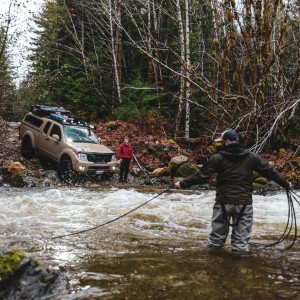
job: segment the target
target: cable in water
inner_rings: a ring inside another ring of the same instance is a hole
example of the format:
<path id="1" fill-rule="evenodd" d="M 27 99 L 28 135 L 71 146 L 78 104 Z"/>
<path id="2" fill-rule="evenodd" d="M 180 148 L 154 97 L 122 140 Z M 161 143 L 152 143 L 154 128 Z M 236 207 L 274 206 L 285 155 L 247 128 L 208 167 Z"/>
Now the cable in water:
<path id="1" fill-rule="evenodd" d="M 280 243 L 289 238 L 290 234 L 294 228 L 294 232 L 292 241 L 290 245 L 286 248 L 284 249 L 286 250 L 290 249 L 295 243 L 297 238 L 297 225 L 296 214 L 294 205 L 293 201 L 295 201 L 300 207 L 300 203 L 296 198 L 297 196 L 300 201 L 300 196 L 295 193 L 294 191 L 287 189 L 286 191 L 288 203 L 288 218 L 285 229 L 283 233 L 279 238 L 278 240 L 273 243 L 269 244 L 249 243 L 252 245 L 260 246 L 265 247 L 271 247 L 276 245 Z"/>
<path id="2" fill-rule="evenodd" d="M 109 221 L 93 227 L 86 229 L 63 235 L 53 237 L 50 239 L 56 239 L 65 237 L 79 234 L 93 230 L 99 228 L 116 221 L 122 218 L 136 210 L 145 205 L 151 201 L 158 197 L 164 193 L 168 192 L 171 188 L 167 189 L 158 194 L 149 200 L 145 202 L 131 210 Z"/>

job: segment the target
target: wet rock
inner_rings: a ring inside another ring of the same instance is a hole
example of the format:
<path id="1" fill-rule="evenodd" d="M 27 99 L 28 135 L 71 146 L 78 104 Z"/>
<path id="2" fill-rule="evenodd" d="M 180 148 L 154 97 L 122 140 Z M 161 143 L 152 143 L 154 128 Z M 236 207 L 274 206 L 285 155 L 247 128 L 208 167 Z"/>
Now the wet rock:
<path id="1" fill-rule="evenodd" d="M 4 170 L 5 168 L 7 172 L 12 173 L 22 174 L 26 172 L 27 171 L 26 167 L 19 162 L 9 161 L 3 161 L 2 166 Z"/>
<path id="2" fill-rule="evenodd" d="M 153 182 L 148 178 L 146 178 L 143 183 L 146 185 L 153 185 Z"/>
<path id="3" fill-rule="evenodd" d="M 196 164 L 188 163 L 186 163 L 182 165 L 176 170 L 175 175 L 177 177 L 188 177 L 192 175 L 198 171 L 199 170 Z"/>
<path id="4" fill-rule="evenodd" d="M 26 185 L 23 179 L 23 176 L 18 174 L 9 173 L 5 173 L 4 175 L 3 173 L 3 186 L 5 182 L 5 184 L 14 187 L 24 187 Z"/>
<path id="5" fill-rule="evenodd" d="M 25 185 L 23 180 L 23 176 L 27 175 L 27 171 L 26 167 L 19 162 L 17 162 L 9 160 L 4 160 L 6 161 L 3 161 L 1 166 L 2 174 L 0 181 L 3 184 L 5 182 L 14 187 L 22 187 Z"/>
<path id="6" fill-rule="evenodd" d="M 168 167 L 164 167 L 162 168 L 158 168 L 154 170 L 151 174 L 152 176 L 157 177 L 168 175 L 170 172 L 169 173 L 169 169 Z"/>
<path id="7" fill-rule="evenodd" d="M 170 171 L 171 177 L 174 177 L 175 174 L 177 169 L 183 164 L 188 162 L 188 157 L 181 155 L 177 156 L 176 156 L 171 159 L 168 165 L 168 167 Z"/>
<path id="8" fill-rule="evenodd" d="M 16 300 L 19 299 L 63 299 L 63 295 L 67 295 L 69 292 L 69 286 L 67 277 L 59 272 L 47 269 L 39 264 L 38 262 L 30 258 L 24 258 L 18 268 L 13 274 L 6 279 L 0 282 L 0 299 Z"/>

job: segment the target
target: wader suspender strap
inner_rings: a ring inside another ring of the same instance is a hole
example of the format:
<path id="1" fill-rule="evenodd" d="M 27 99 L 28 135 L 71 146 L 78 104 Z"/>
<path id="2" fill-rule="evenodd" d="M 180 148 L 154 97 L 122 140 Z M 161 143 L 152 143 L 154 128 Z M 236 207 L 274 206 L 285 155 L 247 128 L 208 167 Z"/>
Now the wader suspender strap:
<path id="1" fill-rule="evenodd" d="M 235 224 L 232 224 L 228 221 L 227 216 L 226 210 L 225 208 L 225 204 L 223 203 L 221 203 L 221 207 L 223 215 L 223 216 L 225 220 L 228 224 L 228 225 L 233 227 L 238 225 L 239 222 L 241 217 L 243 214 L 245 210 L 247 205 L 243 205 L 237 217 L 237 220 Z"/>

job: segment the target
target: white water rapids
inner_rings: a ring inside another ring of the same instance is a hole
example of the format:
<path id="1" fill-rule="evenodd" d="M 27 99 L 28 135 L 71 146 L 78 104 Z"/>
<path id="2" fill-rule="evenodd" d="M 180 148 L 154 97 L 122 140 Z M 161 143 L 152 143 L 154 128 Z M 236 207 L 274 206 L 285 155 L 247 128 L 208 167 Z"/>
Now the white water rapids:
<path id="1" fill-rule="evenodd" d="M 255 255 L 239 263 L 240 280 L 247 282 L 247 287 L 231 287 L 231 277 L 227 273 L 236 262 L 230 251 L 230 237 L 227 242 L 225 255 L 216 257 L 206 253 L 205 247 L 210 228 L 210 222 L 215 193 L 211 191 L 198 191 L 193 193 L 177 192 L 165 193 L 126 216 L 107 225 L 91 231 L 62 238 L 52 239 L 54 237 L 88 229 L 114 219 L 139 206 L 161 192 L 140 192 L 134 189 L 91 189 L 62 187 L 64 188 L 34 189 L 0 188 L 0 229 L 1 245 L 19 248 L 34 257 L 55 267 L 68 270 L 74 290 L 92 287 L 99 289 L 99 298 L 93 298 L 87 293 L 87 299 L 171 299 L 193 299 L 198 297 L 208 299 L 221 299 L 240 298 L 245 288 L 252 297 L 261 297 L 266 294 L 269 299 L 280 297 L 284 299 L 299 299 L 300 279 L 297 271 L 300 265 L 298 240 L 292 250 L 282 251 L 287 242 L 269 252 L 256 250 Z M 287 222 L 288 208 L 286 196 L 284 192 L 273 195 L 264 196 L 254 195 L 254 219 L 252 241 L 260 243 L 268 243 L 276 241 L 284 231 Z M 227 275 L 229 289 L 226 293 L 213 289 L 220 276 L 225 280 Z M 151 292 L 145 289 L 144 284 L 152 286 Z M 259 262 L 261 266 L 267 265 L 267 270 L 254 264 Z M 168 287 L 167 291 L 161 287 L 163 281 Z M 294 206 L 299 217 L 300 206 Z M 129 282 L 129 278 L 135 278 L 134 284 Z"/>

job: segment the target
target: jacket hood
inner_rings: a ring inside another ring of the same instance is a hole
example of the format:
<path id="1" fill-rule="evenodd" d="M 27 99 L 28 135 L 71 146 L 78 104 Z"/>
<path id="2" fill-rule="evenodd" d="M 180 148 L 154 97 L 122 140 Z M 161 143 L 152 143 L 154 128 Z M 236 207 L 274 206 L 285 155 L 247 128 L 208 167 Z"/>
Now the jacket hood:
<path id="1" fill-rule="evenodd" d="M 231 143 L 223 147 L 223 149 L 218 152 L 222 155 L 222 156 L 228 160 L 233 161 L 239 161 L 245 159 L 250 153 L 250 152 L 246 147 L 244 144 L 238 143 Z"/>

